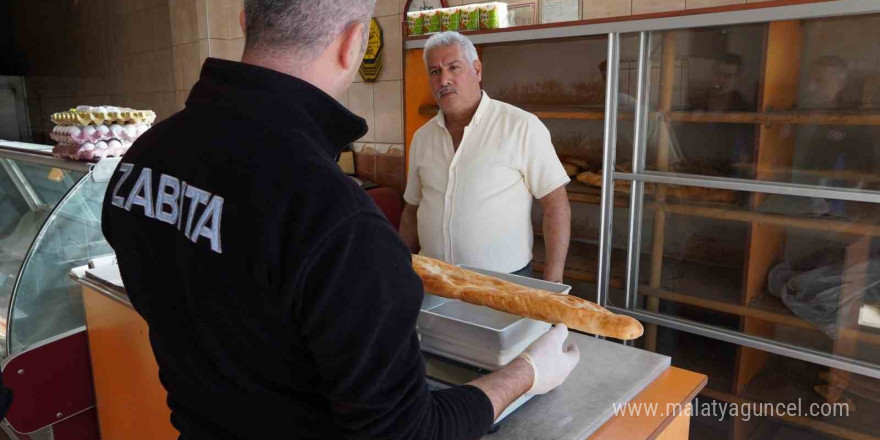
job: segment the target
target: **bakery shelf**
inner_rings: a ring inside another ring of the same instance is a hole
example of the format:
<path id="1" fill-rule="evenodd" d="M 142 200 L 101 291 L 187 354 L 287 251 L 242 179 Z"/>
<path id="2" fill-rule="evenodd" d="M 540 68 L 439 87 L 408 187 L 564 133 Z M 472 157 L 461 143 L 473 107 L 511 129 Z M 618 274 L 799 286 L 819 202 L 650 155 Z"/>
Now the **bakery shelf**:
<path id="1" fill-rule="evenodd" d="M 526 105 L 522 106 L 518 107 L 529 112 L 542 119 L 573 120 L 587 120 L 600 121 L 604 120 L 605 115 L 605 111 L 603 107 L 590 106 L 576 107 L 561 106 L 557 107 L 551 106 L 530 106 Z M 419 107 L 419 114 L 425 116 L 436 116 L 440 107 L 433 105 L 424 105 Z M 618 116 L 620 120 L 633 120 L 633 113 L 622 113 Z"/>
<path id="2" fill-rule="evenodd" d="M 728 299 L 719 298 L 720 295 L 710 293 L 702 295 L 678 292 L 665 289 L 652 288 L 643 284 L 639 288 L 639 294 L 646 296 L 730 314 L 758 319 L 769 322 L 812 331 L 821 334 L 813 325 L 796 316 L 781 303 L 777 298 L 767 295 L 756 297 L 746 307 Z M 842 334 L 852 336 L 859 341 L 880 345 L 880 333 L 849 329 L 845 329 Z"/>
<path id="3" fill-rule="evenodd" d="M 805 428 L 825 434 L 832 435 L 837 438 L 851 440 L 880 440 L 880 437 L 873 436 L 844 426 L 808 418 L 802 417 L 782 415 L 774 418 L 796 427 Z M 761 401 L 746 397 L 740 396 L 708 387 L 705 387 L 698 395 L 724 402 L 741 405 L 748 404 L 756 404 L 761 403 Z"/>
<path id="4" fill-rule="evenodd" d="M 771 355 L 765 366 L 748 384 L 739 396 L 732 396 L 731 400 L 738 399 L 747 402 L 788 403 L 801 401 L 803 410 L 808 411 L 811 404 L 819 404 L 826 403 L 826 399 L 815 391 L 814 387 L 828 384 L 820 376 L 828 370 L 821 366 L 794 359 Z M 800 426 L 804 426 L 825 433 L 848 439 L 880 439 L 877 435 L 869 434 L 880 432 L 880 420 L 876 416 L 880 411 L 880 404 L 869 399 L 865 399 L 850 393 L 845 393 L 845 397 L 855 403 L 848 416 L 814 418 L 802 417 L 781 417 L 784 421 Z"/>
<path id="5" fill-rule="evenodd" d="M 767 294 L 755 297 L 749 304 L 748 308 L 754 311 L 759 311 L 764 317 L 753 315 L 754 317 L 768 321 L 803 329 L 813 330 L 819 332 L 812 324 L 798 317 L 785 306 L 780 299 Z M 880 345 L 880 332 L 876 332 L 868 330 L 850 329 L 841 329 L 842 336 L 847 337 L 851 337 L 859 341 L 876 345 Z"/>
<path id="6" fill-rule="evenodd" d="M 655 211 L 659 209 L 669 214 L 683 215 L 720 220 L 725 220 L 797 228 L 807 230 L 821 231 L 862 235 L 875 237 L 880 236 L 880 223 L 862 223 L 815 217 L 797 217 L 768 213 L 755 212 L 735 205 L 705 204 L 698 202 L 676 203 L 647 201 L 644 205 L 645 209 Z M 568 195 L 570 202 L 590 204 L 601 204 L 601 189 L 581 184 L 575 188 L 569 189 Z M 628 207 L 629 196 L 623 193 L 615 192 L 615 207 Z"/>
<path id="7" fill-rule="evenodd" d="M 595 283 L 597 279 L 598 263 L 598 245 L 579 241 L 571 241 L 563 275 L 565 279 Z M 625 284 L 625 252 L 618 250 L 612 253 L 611 278 L 611 288 L 623 288 Z M 543 238 L 537 233 L 534 245 L 534 259 L 532 265 L 533 271 L 537 273 L 543 273 L 545 260 Z"/>
<path id="8" fill-rule="evenodd" d="M 678 111 L 662 112 L 666 120 L 673 122 L 688 123 L 752 124 L 835 125 L 875 126 L 880 125 L 880 113 L 876 112 L 866 113 L 842 112 L 816 112 L 812 111 L 796 112 L 715 112 L 691 110 L 687 111 Z M 565 106 L 541 106 L 517 105 L 522 109 L 530 112 L 542 119 L 583 120 L 604 120 L 605 112 L 604 107 L 588 106 L 579 107 Z M 433 116 L 438 113 L 439 107 L 435 105 L 425 105 L 419 107 L 419 114 L 426 116 Z M 618 119 L 625 121 L 634 119 L 634 114 L 630 112 L 619 112 Z"/>
<path id="9" fill-rule="evenodd" d="M 880 125 L 880 113 L 826 112 L 803 111 L 799 112 L 719 112 L 697 111 L 672 111 L 665 114 L 666 119 L 673 122 L 703 123 L 742 124 L 803 124 L 826 125 L 854 125 L 873 126 Z"/>

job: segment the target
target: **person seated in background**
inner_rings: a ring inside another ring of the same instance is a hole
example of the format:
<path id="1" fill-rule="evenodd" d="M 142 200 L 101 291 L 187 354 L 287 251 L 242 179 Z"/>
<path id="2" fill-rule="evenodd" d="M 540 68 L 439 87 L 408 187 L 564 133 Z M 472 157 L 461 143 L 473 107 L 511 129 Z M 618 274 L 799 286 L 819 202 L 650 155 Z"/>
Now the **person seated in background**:
<path id="1" fill-rule="evenodd" d="M 719 59 L 714 62 L 712 70 L 712 81 L 706 101 L 706 109 L 710 111 L 748 111 L 751 107 L 745 100 L 738 89 L 740 79 L 742 72 L 742 59 L 739 55 L 731 53 L 726 53 Z"/>
<path id="2" fill-rule="evenodd" d="M 818 175 L 808 179 L 807 183 L 812 183 L 824 186 L 849 187 L 862 187 L 862 178 L 876 172 L 874 161 L 874 142 L 867 127 L 854 125 L 811 125 L 800 126 L 803 131 L 803 138 L 808 140 L 802 168 L 808 171 L 817 171 Z M 859 100 L 847 98 L 845 93 L 850 81 L 850 73 L 847 62 L 838 56 L 824 56 L 814 60 L 810 65 L 809 76 L 802 102 L 801 108 L 812 111 L 853 111 L 859 108 Z M 846 215 L 845 201 L 834 200 L 828 202 L 828 213 L 835 215 Z"/>

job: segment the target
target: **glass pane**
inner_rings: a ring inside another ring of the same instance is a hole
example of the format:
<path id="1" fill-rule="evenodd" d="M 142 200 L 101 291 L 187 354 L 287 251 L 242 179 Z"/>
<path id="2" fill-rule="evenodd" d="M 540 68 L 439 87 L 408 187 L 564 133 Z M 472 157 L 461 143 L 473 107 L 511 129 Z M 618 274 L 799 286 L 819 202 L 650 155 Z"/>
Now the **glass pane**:
<path id="1" fill-rule="evenodd" d="M 573 178 L 580 170 L 601 166 L 605 89 L 604 73 L 602 67 L 607 55 L 607 38 L 603 36 L 564 41 L 557 41 L 482 47 L 481 58 L 483 65 L 483 88 L 489 96 L 529 111 L 539 117 L 551 133 L 554 146 L 560 158 L 574 167 L 571 172 Z M 542 69 L 535 69 L 534 65 L 541 65 Z"/>
<path id="2" fill-rule="evenodd" d="M 86 324 L 84 316 L 79 288 L 67 275 L 71 268 L 83 265 L 91 258 L 112 253 L 112 250 L 103 237 L 100 224 L 101 218 L 101 205 L 107 183 L 98 183 L 86 178 L 63 203 L 55 214 L 47 222 L 44 233 L 35 244 L 31 257 L 25 265 L 20 286 L 16 293 L 12 310 L 11 349 L 13 354 L 42 340 Z"/>
<path id="3" fill-rule="evenodd" d="M 751 361 L 757 367 L 754 375 L 743 379 L 741 399 L 756 410 L 761 403 L 780 404 L 796 404 L 800 409 L 800 420 L 795 419 L 787 431 L 797 433 L 796 429 L 801 428 L 800 434 L 788 438 L 807 438 L 826 439 L 871 437 L 880 431 L 880 420 L 876 416 L 880 411 L 877 392 L 880 387 L 880 380 L 844 372 L 790 358 L 767 354 L 762 354 L 757 362 Z M 755 418 L 756 438 L 778 438 L 783 428 L 777 425 L 782 421 L 781 417 L 762 417 Z M 743 426 L 747 424 L 740 415 L 733 423 Z"/>
<path id="4" fill-rule="evenodd" d="M 648 184 L 642 235 L 640 305 L 644 309 L 874 363 L 880 365 L 880 324 L 864 319 L 880 304 L 880 206 L 863 203 L 672 186 L 655 186 Z M 657 201 L 672 193 L 678 193 L 681 199 Z M 724 198 L 737 201 L 733 203 L 710 202 Z"/>
<path id="5" fill-rule="evenodd" d="M 0 158 L 0 354 L 5 355 L 6 342 L 7 315 L 10 299 L 24 259 L 30 246 L 52 209 L 80 176 L 66 171 L 61 173 L 54 172 L 51 167 L 26 163 L 14 160 Z"/>
<path id="6" fill-rule="evenodd" d="M 577 181 L 576 176 L 583 171 L 595 171 L 601 168 L 604 125 L 605 74 L 603 65 L 607 56 L 607 37 L 601 36 L 561 41 L 534 42 L 480 47 L 483 68 L 483 88 L 490 97 L 513 105 L 535 114 L 550 131 L 556 152 L 572 179 L 567 188 L 572 211 L 571 238 L 564 274 L 564 281 L 572 286 L 571 294 L 595 300 L 599 229 L 598 224 L 598 208 L 600 192 Z M 541 205 L 535 201 L 532 215 L 535 235 L 533 269 L 534 277 L 542 277 L 546 263 Z M 542 69 L 534 69 L 534 65 L 543 65 Z"/>
<path id="7" fill-rule="evenodd" d="M 648 169 L 709 176 L 717 176 L 810 184 L 832 187 L 880 189 L 880 64 L 876 55 L 880 14 L 829 19 L 729 26 L 655 33 L 653 39 L 652 62 L 659 68 L 652 71 L 651 122 L 648 139 Z"/>

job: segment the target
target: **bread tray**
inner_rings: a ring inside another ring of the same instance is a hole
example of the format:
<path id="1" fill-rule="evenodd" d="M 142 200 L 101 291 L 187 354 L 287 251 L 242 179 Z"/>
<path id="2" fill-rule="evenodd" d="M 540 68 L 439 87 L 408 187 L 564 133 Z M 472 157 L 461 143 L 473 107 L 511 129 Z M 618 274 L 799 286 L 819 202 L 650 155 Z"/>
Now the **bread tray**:
<path id="1" fill-rule="evenodd" d="M 421 335 L 421 346 L 424 351 L 478 367 L 490 370 L 499 369 L 511 361 L 531 343 L 550 328 L 550 324 L 459 301 L 439 297 L 426 292 L 417 323 L 418 330 Z M 566 294 L 571 290 L 571 286 L 514 275 L 490 271 L 464 266 L 459 267 L 524 286 L 550 291 L 555 293 Z"/>

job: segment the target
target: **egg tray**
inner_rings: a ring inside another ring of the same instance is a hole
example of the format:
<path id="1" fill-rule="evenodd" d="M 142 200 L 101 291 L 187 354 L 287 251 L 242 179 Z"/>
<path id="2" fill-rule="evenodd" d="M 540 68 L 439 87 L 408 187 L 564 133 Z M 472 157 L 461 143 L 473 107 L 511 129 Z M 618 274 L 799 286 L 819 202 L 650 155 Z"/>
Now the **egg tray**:
<path id="1" fill-rule="evenodd" d="M 71 160 L 97 160 L 109 157 L 118 157 L 124 155 L 131 145 L 131 142 L 120 142 L 119 145 L 111 146 L 106 142 L 101 141 L 96 144 L 89 143 L 82 145 L 59 144 L 54 147 L 52 153 L 54 157 Z"/>
<path id="2" fill-rule="evenodd" d="M 76 125 L 80 126 L 110 124 L 116 123 L 121 124 L 131 123 L 136 124 L 144 123 L 151 124 L 156 120 L 156 114 L 150 110 L 139 110 L 112 112 L 81 112 L 74 110 L 69 111 L 56 113 L 51 116 L 52 122 L 61 126 L 69 126 Z"/>
<path id="3" fill-rule="evenodd" d="M 51 139 L 60 144 L 80 145 L 102 141 L 109 141 L 115 139 L 125 142 L 133 142 L 141 135 L 151 127 L 147 124 L 129 124 L 125 125 L 115 124 L 110 125 L 105 124 L 102 126 L 97 126 L 97 130 L 92 127 L 92 134 L 87 134 L 77 126 L 55 126 L 49 136 Z M 68 133 L 66 132 L 74 129 L 75 133 Z"/>

